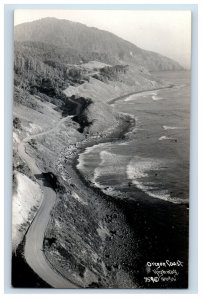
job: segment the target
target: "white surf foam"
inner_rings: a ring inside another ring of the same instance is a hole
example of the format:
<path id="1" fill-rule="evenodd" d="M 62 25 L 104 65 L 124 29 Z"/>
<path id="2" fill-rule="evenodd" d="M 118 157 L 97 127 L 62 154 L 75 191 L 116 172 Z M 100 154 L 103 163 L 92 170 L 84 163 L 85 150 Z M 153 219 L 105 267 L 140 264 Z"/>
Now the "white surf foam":
<path id="1" fill-rule="evenodd" d="M 124 102 L 128 102 L 136 99 L 137 97 L 137 95 L 133 94 L 135 95 L 132 95 L 128 97 L 124 100 Z"/>
<path id="2" fill-rule="evenodd" d="M 156 95 L 157 96 L 152 96 L 152 100 L 154 101 L 158 101 L 163 100 L 163 98 Z"/>
<path id="3" fill-rule="evenodd" d="M 147 159 L 147 160 L 143 159 L 140 157 L 136 156 L 135 159 L 131 160 L 129 164 L 128 163 L 126 171 L 127 173 L 128 179 L 132 180 L 132 183 L 139 189 L 143 191 L 149 195 L 151 197 L 160 199 L 165 201 L 169 201 L 175 203 L 179 203 L 186 202 L 186 200 L 183 200 L 179 198 L 173 198 L 169 195 L 169 191 L 165 189 L 166 190 L 156 190 L 150 186 L 154 186 L 154 184 L 148 181 L 148 185 L 142 183 L 141 180 L 143 178 L 149 177 L 148 172 L 149 171 L 153 170 L 158 170 L 161 166 L 162 165 L 161 161 L 155 161 Z"/>
<path id="4" fill-rule="evenodd" d="M 125 163 L 127 159 L 127 156 L 115 154 L 105 150 L 104 150 L 100 152 L 100 155 L 101 161 L 99 165 L 95 170 L 95 174 L 97 178 L 100 174 L 103 175 L 114 174 L 118 174 L 121 172 L 125 171 Z"/>
<path id="5" fill-rule="evenodd" d="M 85 166 L 85 156 L 89 154 L 94 152 L 101 147 L 103 146 L 101 145 L 105 145 L 105 147 L 109 146 L 112 144 L 110 143 L 99 143 L 101 144 L 91 146 L 86 148 L 84 152 L 80 154 L 78 160 L 77 169 L 82 170 Z"/>
<path id="6" fill-rule="evenodd" d="M 146 171 L 151 170 L 155 170 L 159 168 L 160 164 L 159 162 L 148 159 L 146 160 L 138 156 L 135 156 L 134 160 L 131 160 L 127 166 L 126 172 L 129 179 L 135 180 L 139 178 L 148 177 L 148 175 L 146 172 Z"/>
<path id="7" fill-rule="evenodd" d="M 94 185 L 99 188 L 103 189 L 103 190 L 105 194 L 121 198 L 125 197 L 123 193 L 114 189 L 113 186 L 109 186 L 108 184 L 100 183 L 100 180 L 101 176 L 113 175 L 115 176 L 118 174 L 122 174 L 126 172 L 126 166 L 128 161 L 128 157 L 127 156 L 115 154 L 105 150 L 104 150 L 100 152 L 100 155 L 101 161 L 99 165 L 94 171 L 94 175 L 92 179 L 91 180 Z"/>
<path id="8" fill-rule="evenodd" d="M 179 127 L 169 126 L 164 125 L 162 126 L 164 130 L 170 130 L 183 129 L 183 127 Z"/>
<path id="9" fill-rule="evenodd" d="M 144 97 L 144 98 L 150 95 L 157 96 L 157 92 L 159 91 L 142 91 L 144 92 L 140 92 L 129 96 L 123 101 L 126 102 L 135 100 L 140 97 Z"/>
<path id="10" fill-rule="evenodd" d="M 164 140 L 172 140 L 174 139 L 166 136 L 162 136 L 157 140 L 161 140 L 159 141 Z"/>

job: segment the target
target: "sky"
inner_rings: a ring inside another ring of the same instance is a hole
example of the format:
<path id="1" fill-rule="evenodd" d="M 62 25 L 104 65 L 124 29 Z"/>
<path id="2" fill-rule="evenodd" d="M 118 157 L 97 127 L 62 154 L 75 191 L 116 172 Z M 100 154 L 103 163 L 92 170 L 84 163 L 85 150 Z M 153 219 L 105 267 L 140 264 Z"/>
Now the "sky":
<path id="1" fill-rule="evenodd" d="M 190 68 L 191 54 L 191 15 L 190 11 L 170 11 L 166 10 L 162 11 L 144 10 L 146 11 L 132 10 L 15 10 L 14 25 L 17 25 L 25 22 L 29 22 L 47 17 L 55 17 L 59 19 L 65 19 L 82 23 L 88 26 L 109 31 L 130 42 L 146 50 L 151 50 L 171 58 L 177 61 L 186 68 Z"/>

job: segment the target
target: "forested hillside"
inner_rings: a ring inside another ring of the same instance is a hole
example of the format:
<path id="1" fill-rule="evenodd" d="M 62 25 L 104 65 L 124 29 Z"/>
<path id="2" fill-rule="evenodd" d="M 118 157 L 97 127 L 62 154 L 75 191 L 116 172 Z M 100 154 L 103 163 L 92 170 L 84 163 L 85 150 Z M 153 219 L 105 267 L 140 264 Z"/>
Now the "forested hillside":
<path id="1" fill-rule="evenodd" d="M 40 42 L 45 43 L 49 45 L 49 51 L 45 53 L 48 54 L 48 59 L 53 56 L 56 55 L 65 62 L 77 64 L 95 60 L 111 64 L 132 64 L 138 66 L 143 66 L 150 70 L 179 70 L 183 68 L 176 62 L 168 58 L 153 52 L 144 50 L 129 42 L 124 40 L 109 32 L 86 26 L 82 24 L 73 22 L 66 20 L 60 20 L 53 18 L 47 18 L 28 23 L 21 24 L 15 27 L 15 40 L 23 42 L 27 41 Z"/>

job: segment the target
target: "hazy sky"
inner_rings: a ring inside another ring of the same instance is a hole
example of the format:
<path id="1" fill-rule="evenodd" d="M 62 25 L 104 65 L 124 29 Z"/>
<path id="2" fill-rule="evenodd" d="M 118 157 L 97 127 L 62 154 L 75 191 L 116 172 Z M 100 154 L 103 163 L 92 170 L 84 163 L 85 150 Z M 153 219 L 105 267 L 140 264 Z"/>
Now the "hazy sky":
<path id="1" fill-rule="evenodd" d="M 15 12 L 14 25 L 47 17 L 55 17 L 61 19 L 67 19 L 73 21 L 82 23 L 88 26 L 95 27 L 109 31 L 131 42 L 144 49 L 154 51 L 174 59 L 184 66 L 186 67 L 190 67 L 191 53 L 191 13 L 188 11 L 155 11 L 149 10 L 147 11 L 123 10 L 47 10 L 16 10 Z"/>

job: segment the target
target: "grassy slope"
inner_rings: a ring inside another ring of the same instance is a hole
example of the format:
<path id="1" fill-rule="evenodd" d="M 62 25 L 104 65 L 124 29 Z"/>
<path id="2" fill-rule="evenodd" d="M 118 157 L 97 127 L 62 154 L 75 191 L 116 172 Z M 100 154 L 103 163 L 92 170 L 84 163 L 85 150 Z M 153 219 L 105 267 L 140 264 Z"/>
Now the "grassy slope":
<path id="1" fill-rule="evenodd" d="M 87 113 L 89 120 L 93 121 L 93 123 L 89 130 L 91 133 L 96 132 L 100 132 L 111 126 L 116 123 L 117 119 L 116 118 L 117 116 L 112 107 L 106 104 L 111 100 L 117 97 L 126 95 L 126 94 L 139 91 L 155 89 L 163 86 L 167 83 L 159 81 L 157 82 L 154 77 L 147 73 L 134 68 L 130 67 L 126 73 L 122 73 L 118 74 L 115 81 L 112 77 L 111 80 L 107 79 L 103 81 L 93 78 L 86 82 L 78 86 L 70 86 L 65 90 L 65 94 L 68 96 L 76 95 L 93 99 L 93 103 L 88 109 Z"/>

